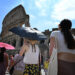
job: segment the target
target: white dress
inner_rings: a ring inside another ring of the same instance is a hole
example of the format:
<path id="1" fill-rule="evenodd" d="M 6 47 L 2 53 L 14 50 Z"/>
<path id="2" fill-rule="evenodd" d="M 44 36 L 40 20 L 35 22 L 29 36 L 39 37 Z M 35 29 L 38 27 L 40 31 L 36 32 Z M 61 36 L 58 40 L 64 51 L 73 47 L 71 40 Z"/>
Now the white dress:
<path id="1" fill-rule="evenodd" d="M 53 31 L 50 36 L 51 37 L 55 37 L 56 50 L 54 47 L 53 50 L 50 60 L 48 71 L 48 75 L 57 75 L 58 67 L 57 57 L 57 53 L 64 52 L 75 54 L 75 50 L 68 49 L 66 44 L 64 40 L 64 37 L 61 31 Z"/>
<path id="2" fill-rule="evenodd" d="M 57 61 L 57 48 L 53 48 L 52 54 L 50 58 L 49 64 L 48 71 L 47 75 L 57 75 L 58 68 L 56 67 L 58 66 Z M 56 39 L 55 40 L 56 42 Z M 56 44 L 56 46 L 57 46 L 57 45 Z"/>

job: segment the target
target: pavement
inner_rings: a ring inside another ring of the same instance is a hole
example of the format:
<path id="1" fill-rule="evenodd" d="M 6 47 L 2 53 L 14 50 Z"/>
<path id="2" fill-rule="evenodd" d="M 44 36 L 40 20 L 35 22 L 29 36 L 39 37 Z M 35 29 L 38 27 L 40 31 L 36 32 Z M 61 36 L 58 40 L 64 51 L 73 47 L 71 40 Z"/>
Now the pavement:
<path id="1" fill-rule="evenodd" d="M 45 75 L 44 69 L 41 69 L 41 74 L 44 75 Z M 5 75 L 10 75 L 8 71 L 7 70 Z"/>
<path id="2" fill-rule="evenodd" d="M 7 72 L 7 70 L 5 75 L 10 75 L 9 72 Z"/>

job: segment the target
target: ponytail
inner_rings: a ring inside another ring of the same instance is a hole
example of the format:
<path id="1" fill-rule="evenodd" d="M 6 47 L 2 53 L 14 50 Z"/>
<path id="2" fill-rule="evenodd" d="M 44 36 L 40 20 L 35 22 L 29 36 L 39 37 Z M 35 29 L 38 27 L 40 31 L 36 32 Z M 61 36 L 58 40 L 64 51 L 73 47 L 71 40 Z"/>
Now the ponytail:
<path id="1" fill-rule="evenodd" d="M 67 19 L 65 19 L 61 21 L 59 25 L 61 29 L 61 31 L 64 36 L 65 42 L 66 43 L 68 48 L 71 49 L 75 49 L 75 39 L 74 39 L 70 30 L 72 25 L 71 21 Z"/>

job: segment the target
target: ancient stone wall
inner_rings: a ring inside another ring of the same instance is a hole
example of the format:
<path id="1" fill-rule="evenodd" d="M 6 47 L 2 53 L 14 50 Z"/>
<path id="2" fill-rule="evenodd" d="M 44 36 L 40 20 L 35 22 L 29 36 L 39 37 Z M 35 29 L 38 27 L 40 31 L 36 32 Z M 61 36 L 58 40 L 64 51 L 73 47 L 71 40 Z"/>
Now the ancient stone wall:
<path id="1" fill-rule="evenodd" d="M 5 17 L 2 23 L 2 28 L 1 37 L 0 41 L 8 43 L 12 45 L 16 48 L 15 50 L 18 50 L 16 51 L 14 51 L 15 52 L 17 52 L 19 50 L 20 50 L 20 48 L 23 43 L 23 39 L 20 37 L 9 31 L 9 29 L 10 29 L 17 26 L 22 26 L 23 24 L 28 27 L 30 26 L 29 19 L 29 15 L 27 14 L 26 13 L 22 5 L 20 5 L 10 11 Z M 12 54 L 11 52 L 13 52 L 13 51 L 8 51 L 11 53 Z"/>

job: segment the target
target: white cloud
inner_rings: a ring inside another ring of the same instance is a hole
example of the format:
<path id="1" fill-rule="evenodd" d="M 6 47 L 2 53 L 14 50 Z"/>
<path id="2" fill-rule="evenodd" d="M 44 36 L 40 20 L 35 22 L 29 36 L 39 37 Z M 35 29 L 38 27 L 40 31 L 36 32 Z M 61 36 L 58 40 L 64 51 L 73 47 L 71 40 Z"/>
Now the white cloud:
<path id="1" fill-rule="evenodd" d="M 30 18 L 35 19 L 36 16 L 35 16 L 31 14 L 30 13 Z"/>
<path id="2" fill-rule="evenodd" d="M 39 15 L 42 16 L 46 16 L 47 14 L 47 8 L 49 8 L 49 2 L 52 0 L 35 0 L 35 4 L 38 9 L 40 10 Z"/>
<path id="3" fill-rule="evenodd" d="M 24 5 L 24 0 L 18 0 L 20 1 L 17 0 L 16 3 L 16 5 L 20 4 Z"/>
<path id="4" fill-rule="evenodd" d="M 37 1 L 35 3 L 38 8 L 42 8 L 41 3 Z"/>
<path id="5" fill-rule="evenodd" d="M 21 4 L 24 5 L 24 0 L 21 0 Z"/>
<path id="6" fill-rule="evenodd" d="M 61 20 L 65 18 L 74 19 L 75 19 L 75 0 L 61 0 L 61 1 L 57 3 L 54 7 L 54 10 L 52 14 L 52 18 L 59 20 Z"/>
<path id="7" fill-rule="evenodd" d="M 57 28 L 58 26 L 57 22 L 55 21 L 49 21 L 45 20 L 47 21 L 43 21 L 41 25 L 41 23 L 37 23 L 37 27 L 39 31 L 40 30 L 42 29 L 43 32 L 45 30 L 48 29 L 52 30 L 52 28 Z"/>
<path id="8" fill-rule="evenodd" d="M 35 3 L 36 6 L 40 9 L 46 7 L 47 1 L 48 0 L 36 0 Z"/>

